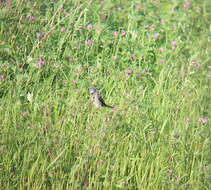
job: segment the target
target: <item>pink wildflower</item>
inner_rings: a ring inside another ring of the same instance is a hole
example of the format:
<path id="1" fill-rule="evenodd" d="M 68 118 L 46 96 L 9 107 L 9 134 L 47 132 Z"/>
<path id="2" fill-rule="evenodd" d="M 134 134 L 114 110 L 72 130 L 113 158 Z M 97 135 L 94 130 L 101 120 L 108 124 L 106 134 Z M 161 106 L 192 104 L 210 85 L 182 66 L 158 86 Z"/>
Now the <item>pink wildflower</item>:
<path id="1" fill-rule="evenodd" d="M 138 58 L 134 55 L 132 56 L 131 57 L 131 58 L 133 61 L 137 59 Z"/>
<path id="2" fill-rule="evenodd" d="M 172 46 L 176 46 L 177 44 L 177 42 L 176 41 L 172 41 L 171 44 Z"/>
<path id="3" fill-rule="evenodd" d="M 52 31 L 49 31 L 45 34 L 48 35 L 52 34 L 52 32 L 54 31 L 50 30 Z"/>
<path id="4" fill-rule="evenodd" d="M 3 81 L 5 78 L 3 75 L 0 75 L 0 81 Z"/>
<path id="5" fill-rule="evenodd" d="M 156 39 L 160 38 L 160 34 L 159 33 L 155 33 L 157 34 L 154 34 L 153 38 Z"/>
<path id="6" fill-rule="evenodd" d="M 143 27 L 146 28 L 149 26 L 147 24 L 143 24 Z"/>
<path id="7" fill-rule="evenodd" d="M 130 75 L 134 72 L 133 71 L 132 69 L 129 69 L 125 71 L 126 73 L 126 74 Z"/>
<path id="8" fill-rule="evenodd" d="M 75 70 L 75 72 L 80 73 L 82 70 L 82 68 L 79 68 Z"/>
<path id="9" fill-rule="evenodd" d="M 187 1 L 188 2 L 184 2 L 183 6 L 184 8 L 188 8 L 193 4 L 191 2 Z"/>
<path id="10" fill-rule="evenodd" d="M 70 62 L 74 62 L 77 61 L 73 58 L 69 58 L 68 61 Z"/>
<path id="11" fill-rule="evenodd" d="M 125 30 L 123 30 L 121 34 L 121 36 L 126 36 L 126 34 L 127 34 Z"/>
<path id="12" fill-rule="evenodd" d="M 153 24 L 151 25 L 150 26 L 150 30 L 151 32 L 154 31 L 155 27 L 155 25 Z"/>
<path id="13" fill-rule="evenodd" d="M 92 24 L 88 24 L 86 28 L 89 30 L 92 30 L 93 29 L 93 25 Z"/>
<path id="14" fill-rule="evenodd" d="M 37 68 L 41 68 L 42 66 L 46 64 L 46 63 L 43 59 L 43 57 L 39 57 L 37 64 Z"/>
<path id="15" fill-rule="evenodd" d="M 93 45 L 93 40 L 89 40 L 85 42 L 85 45 L 89 46 Z"/>
<path id="16" fill-rule="evenodd" d="M 35 36 L 39 39 L 42 39 L 44 36 L 44 34 L 40 33 L 39 33 Z"/>
<path id="17" fill-rule="evenodd" d="M 202 123 L 203 124 L 204 124 L 208 123 L 209 119 L 207 118 L 199 118 L 198 121 Z"/>
<path id="18" fill-rule="evenodd" d="M 11 0 L 6 0 L 6 7 L 9 9 L 11 6 Z"/>
<path id="19" fill-rule="evenodd" d="M 162 53 L 165 51 L 164 48 L 160 48 L 159 51 Z"/>
<path id="20" fill-rule="evenodd" d="M 32 22 L 30 21 L 35 21 L 36 19 L 36 17 L 34 16 L 32 16 L 28 18 L 29 21 Z"/>
<path id="21" fill-rule="evenodd" d="M 65 32 L 65 28 L 61 28 L 60 32 L 63 33 Z"/>
<path id="22" fill-rule="evenodd" d="M 184 121 L 185 124 L 189 124 L 191 121 L 189 118 Z"/>
<path id="23" fill-rule="evenodd" d="M 193 60 L 191 63 L 193 66 L 199 68 L 200 66 L 200 65 L 197 61 Z"/>
<path id="24" fill-rule="evenodd" d="M 114 37 L 118 37 L 118 32 L 117 31 L 113 31 L 115 32 L 113 33 Z"/>
<path id="25" fill-rule="evenodd" d="M 163 63 L 167 61 L 164 59 L 160 59 L 160 63 Z"/>

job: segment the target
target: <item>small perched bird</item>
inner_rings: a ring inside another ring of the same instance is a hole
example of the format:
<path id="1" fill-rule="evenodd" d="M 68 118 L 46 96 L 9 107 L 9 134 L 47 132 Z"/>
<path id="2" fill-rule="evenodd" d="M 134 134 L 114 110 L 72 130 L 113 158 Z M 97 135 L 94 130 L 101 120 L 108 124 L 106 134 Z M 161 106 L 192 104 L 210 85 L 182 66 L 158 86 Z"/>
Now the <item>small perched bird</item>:
<path id="1" fill-rule="evenodd" d="M 96 108 L 104 107 L 113 108 L 115 107 L 111 106 L 110 106 L 105 103 L 103 99 L 99 94 L 97 90 L 94 88 L 90 88 L 89 91 L 92 103 L 94 104 Z"/>

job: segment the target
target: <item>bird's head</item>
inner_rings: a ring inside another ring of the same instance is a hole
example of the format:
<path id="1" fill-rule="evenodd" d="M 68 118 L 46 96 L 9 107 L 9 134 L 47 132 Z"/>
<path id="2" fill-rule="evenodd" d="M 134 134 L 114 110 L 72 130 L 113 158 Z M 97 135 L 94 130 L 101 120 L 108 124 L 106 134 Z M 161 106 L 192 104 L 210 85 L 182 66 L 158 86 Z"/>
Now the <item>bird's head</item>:
<path id="1" fill-rule="evenodd" d="M 94 88 L 89 88 L 89 92 L 91 95 L 96 93 L 98 91 Z"/>

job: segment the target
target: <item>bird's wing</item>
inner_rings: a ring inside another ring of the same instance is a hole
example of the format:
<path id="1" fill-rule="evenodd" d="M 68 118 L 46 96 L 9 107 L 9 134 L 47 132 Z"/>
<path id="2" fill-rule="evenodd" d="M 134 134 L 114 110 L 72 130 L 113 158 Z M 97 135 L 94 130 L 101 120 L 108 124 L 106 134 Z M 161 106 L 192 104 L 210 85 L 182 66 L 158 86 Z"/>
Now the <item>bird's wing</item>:
<path id="1" fill-rule="evenodd" d="M 102 106 L 106 106 L 105 102 L 101 96 L 99 94 L 99 99 L 102 104 Z"/>

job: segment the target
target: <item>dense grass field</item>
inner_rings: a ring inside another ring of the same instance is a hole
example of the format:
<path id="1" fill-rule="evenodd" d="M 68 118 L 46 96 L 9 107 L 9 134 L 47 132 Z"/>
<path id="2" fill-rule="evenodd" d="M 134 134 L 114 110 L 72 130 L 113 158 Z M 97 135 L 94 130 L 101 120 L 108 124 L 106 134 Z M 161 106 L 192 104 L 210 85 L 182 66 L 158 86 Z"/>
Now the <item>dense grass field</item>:
<path id="1" fill-rule="evenodd" d="M 80 0 L 35 0 L 1 0 L 0 9 L 0 189 L 9 190 L 48 190 L 117 190 L 121 189 L 132 190 L 211 190 L 211 94 L 210 90 L 211 68 L 211 0 L 194 0 L 190 1 L 178 0 L 110 0 L 104 1 Z M 91 103 L 88 91 L 90 87 L 97 88 L 108 104 L 116 107 L 114 109 L 103 108 L 97 109 Z"/>

